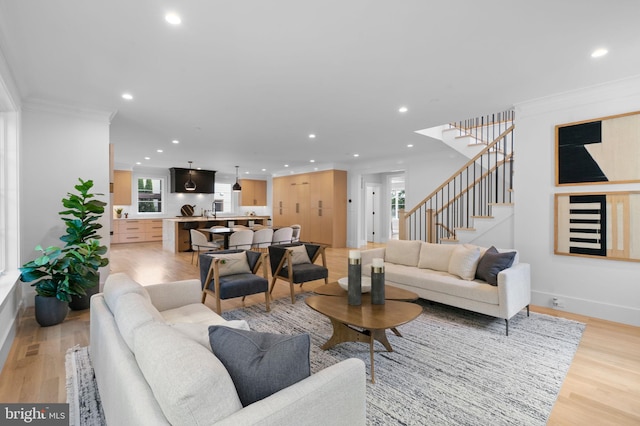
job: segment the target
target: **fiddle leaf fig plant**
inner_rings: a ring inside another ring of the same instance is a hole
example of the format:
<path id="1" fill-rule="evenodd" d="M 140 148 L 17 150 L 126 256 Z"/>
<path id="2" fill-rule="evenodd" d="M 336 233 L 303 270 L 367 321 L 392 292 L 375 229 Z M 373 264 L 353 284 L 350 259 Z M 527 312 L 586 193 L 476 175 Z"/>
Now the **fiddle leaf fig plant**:
<path id="1" fill-rule="evenodd" d="M 98 221 L 104 212 L 106 203 L 96 199 L 96 195 L 89 192 L 93 186 L 93 181 L 79 179 L 80 184 L 74 186 L 79 194 L 67 193 L 67 198 L 62 198 L 62 204 L 67 209 L 59 212 L 67 227 L 66 232 L 60 239 L 67 244 L 63 247 L 51 246 L 44 249 L 39 245 L 34 249 L 40 252 L 40 256 L 22 266 L 20 279 L 24 282 L 30 282 L 39 296 L 54 297 L 62 301 L 69 302 L 72 296 L 86 296 L 86 289 L 96 286 L 99 281 L 98 268 L 108 265 L 110 259 L 103 257 L 107 251 L 107 247 L 100 245 L 100 236 L 96 231 L 103 227 Z"/>
<path id="2" fill-rule="evenodd" d="M 79 179 L 80 183 L 74 187 L 80 194 L 67 193 L 68 198 L 63 198 L 62 202 L 66 210 L 59 212 L 60 216 L 67 216 L 62 218 L 67 227 L 67 234 L 60 238 L 68 246 L 86 242 L 90 239 L 99 239 L 102 237 L 96 232 L 103 227 L 97 222 L 104 213 L 106 203 L 96 199 L 96 195 L 105 195 L 103 194 L 93 194 L 89 192 L 93 186 L 93 181 Z"/>

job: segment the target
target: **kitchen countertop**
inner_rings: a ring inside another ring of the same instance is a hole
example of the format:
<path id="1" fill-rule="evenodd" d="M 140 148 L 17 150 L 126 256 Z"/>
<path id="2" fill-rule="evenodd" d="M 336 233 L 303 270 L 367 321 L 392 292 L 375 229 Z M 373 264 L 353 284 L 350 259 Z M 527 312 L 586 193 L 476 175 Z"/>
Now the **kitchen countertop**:
<path id="1" fill-rule="evenodd" d="M 266 220 L 270 219 L 270 216 L 246 216 L 219 216 L 215 218 L 214 217 L 192 216 L 185 216 L 170 218 L 164 218 L 164 220 L 176 222 L 213 221 L 243 220 L 254 220 L 258 219 L 262 220 Z"/>

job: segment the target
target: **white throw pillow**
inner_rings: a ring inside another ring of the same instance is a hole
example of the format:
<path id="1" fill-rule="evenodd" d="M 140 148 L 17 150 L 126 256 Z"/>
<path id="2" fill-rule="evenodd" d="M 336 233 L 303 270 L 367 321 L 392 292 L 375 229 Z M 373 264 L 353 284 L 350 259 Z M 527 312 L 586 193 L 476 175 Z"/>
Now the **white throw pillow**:
<path id="1" fill-rule="evenodd" d="M 251 273 L 245 252 L 241 252 L 240 253 L 212 254 L 213 259 L 220 259 L 219 264 L 219 277 L 244 273 Z"/>
<path id="2" fill-rule="evenodd" d="M 450 259 L 453 252 L 459 246 L 451 244 L 444 244 L 422 243 L 418 267 L 423 269 L 425 268 L 444 272 L 448 272 Z"/>
<path id="3" fill-rule="evenodd" d="M 451 256 L 448 268 L 449 273 L 456 275 L 465 280 L 473 280 L 475 276 L 476 271 L 481 255 L 481 250 L 478 248 L 473 248 L 462 246 L 458 246 L 453 252 Z"/>
<path id="4" fill-rule="evenodd" d="M 195 425 L 214 424 L 242 408 L 235 386 L 227 370 L 218 358 L 200 344 L 167 325 L 158 323 L 149 323 L 136 329 L 134 333 L 135 347 L 135 358 L 163 413 L 171 425 Z"/>
<path id="5" fill-rule="evenodd" d="M 422 242 L 418 240 L 389 240 L 387 243 L 384 256 L 385 262 L 409 266 L 417 266 L 418 264 Z"/>

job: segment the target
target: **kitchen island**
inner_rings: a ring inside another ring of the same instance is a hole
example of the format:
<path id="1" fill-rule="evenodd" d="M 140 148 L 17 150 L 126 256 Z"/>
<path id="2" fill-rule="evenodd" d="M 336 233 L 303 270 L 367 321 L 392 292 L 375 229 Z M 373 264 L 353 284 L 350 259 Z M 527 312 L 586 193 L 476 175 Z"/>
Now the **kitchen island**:
<path id="1" fill-rule="evenodd" d="M 242 225 L 249 226 L 252 221 L 254 224 L 267 225 L 271 216 L 220 216 L 216 217 L 190 216 L 184 216 L 180 217 L 163 219 L 163 249 L 175 253 L 182 251 L 188 251 L 191 249 L 190 244 L 190 229 L 209 228 L 216 225 L 225 226 L 229 226 L 231 221 L 235 225 Z"/>

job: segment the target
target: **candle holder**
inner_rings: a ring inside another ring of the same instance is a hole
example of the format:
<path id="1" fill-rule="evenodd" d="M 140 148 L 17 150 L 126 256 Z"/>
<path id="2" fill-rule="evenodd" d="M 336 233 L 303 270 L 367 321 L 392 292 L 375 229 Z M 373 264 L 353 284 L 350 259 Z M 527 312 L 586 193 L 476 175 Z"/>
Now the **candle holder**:
<path id="1" fill-rule="evenodd" d="M 361 305 L 362 294 L 361 271 L 361 259 L 360 252 L 356 250 L 352 250 L 349 252 L 348 269 L 348 304 L 351 305 L 357 306 Z"/>
<path id="2" fill-rule="evenodd" d="M 371 303 L 374 305 L 385 305 L 385 283 L 384 260 L 381 258 L 374 258 L 372 262 L 371 279 Z"/>

